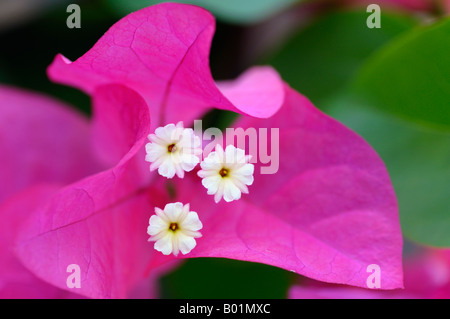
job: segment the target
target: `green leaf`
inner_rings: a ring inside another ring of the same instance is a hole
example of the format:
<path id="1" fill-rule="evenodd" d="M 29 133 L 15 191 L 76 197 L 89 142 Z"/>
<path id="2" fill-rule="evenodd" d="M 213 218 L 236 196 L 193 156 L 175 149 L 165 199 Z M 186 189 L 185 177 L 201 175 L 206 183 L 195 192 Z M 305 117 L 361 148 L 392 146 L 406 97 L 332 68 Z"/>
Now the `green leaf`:
<path id="1" fill-rule="evenodd" d="M 450 18 L 430 26 L 423 27 L 408 33 L 379 52 L 366 64 L 359 74 L 353 86 L 352 90 L 366 103 L 398 116 L 420 123 L 448 130 L 450 129 Z"/>
<path id="2" fill-rule="evenodd" d="M 317 106 L 322 107 L 322 103 L 345 87 L 359 68 L 372 53 L 390 40 L 414 26 L 416 22 L 408 17 L 382 10 L 381 22 L 383 26 L 379 29 L 369 29 L 366 24 L 366 20 L 369 14 L 364 11 L 348 11 L 346 12 L 333 12 L 323 17 L 305 29 L 293 36 L 281 49 L 266 60 L 278 70 L 285 81 L 312 100 Z"/>
<path id="3" fill-rule="evenodd" d="M 422 244 L 439 247 L 450 247 L 450 130 L 449 104 L 450 100 L 450 59 L 449 54 L 450 20 L 442 20 L 430 26 L 414 29 L 390 42 L 371 57 L 344 92 L 329 101 L 327 112 L 364 137 L 375 149 L 385 162 L 389 172 L 398 198 L 401 224 L 404 235 L 410 240 Z"/>
<path id="4" fill-rule="evenodd" d="M 287 297 L 287 292 L 294 278 L 298 278 L 298 276 L 278 268 L 262 264 L 239 261 L 219 258 L 197 258 L 186 260 L 184 264 L 173 272 L 161 278 L 162 294 L 162 298 L 193 299 L 239 299 L 243 298 L 248 299 L 279 299 Z"/>
<path id="5" fill-rule="evenodd" d="M 231 23 L 242 24 L 249 24 L 258 22 L 288 7 L 298 1 L 298 0 L 218 0 L 185 0 L 171 1 L 149 0 L 135 0 L 131 1 L 127 0 L 105 0 L 105 4 L 110 5 L 111 8 L 122 15 L 156 4 L 164 2 L 174 2 L 192 4 L 203 7 L 212 12 L 217 18 Z"/>
<path id="6" fill-rule="evenodd" d="M 422 244 L 440 247 L 450 247 L 450 133 L 431 129 L 376 110 L 363 104 L 357 99 L 346 96 L 335 100 L 327 110 L 329 114 L 357 132 L 371 144 L 384 160 L 389 172 L 398 198 L 401 224 L 404 235 L 412 241 Z"/>

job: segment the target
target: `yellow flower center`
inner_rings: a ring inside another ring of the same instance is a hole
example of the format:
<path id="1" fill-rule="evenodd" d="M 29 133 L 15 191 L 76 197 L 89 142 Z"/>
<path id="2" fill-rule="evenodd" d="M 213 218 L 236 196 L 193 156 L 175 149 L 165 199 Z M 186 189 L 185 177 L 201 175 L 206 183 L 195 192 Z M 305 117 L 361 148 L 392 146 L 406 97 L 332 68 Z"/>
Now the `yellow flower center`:
<path id="1" fill-rule="evenodd" d="M 221 176 L 223 178 L 227 176 L 228 176 L 229 172 L 229 170 L 225 168 L 222 168 L 219 172 L 219 173 Z"/>
<path id="2" fill-rule="evenodd" d="M 179 228 L 177 223 L 171 223 L 169 227 L 169 229 L 175 232 L 178 228 Z"/>
<path id="3" fill-rule="evenodd" d="M 174 144 L 172 144 L 168 146 L 168 152 L 171 153 L 176 151 L 176 145 Z"/>

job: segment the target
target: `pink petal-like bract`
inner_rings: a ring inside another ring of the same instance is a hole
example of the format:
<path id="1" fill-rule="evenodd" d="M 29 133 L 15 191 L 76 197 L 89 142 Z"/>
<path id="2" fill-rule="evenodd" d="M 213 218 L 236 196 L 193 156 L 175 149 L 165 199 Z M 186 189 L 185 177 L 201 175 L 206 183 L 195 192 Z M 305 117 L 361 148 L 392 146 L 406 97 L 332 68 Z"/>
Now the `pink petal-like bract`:
<path id="1" fill-rule="evenodd" d="M 36 183 L 70 183 L 95 172 L 100 167 L 96 162 L 89 143 L 91 138 L 88 119 L 62 103 L 44 96 L 11 87 L 0 86 L 0 192 L 0 203 L 9 196 L 26 188 Z"/>
<path id="2" fill-rule="evenodd" d="M 301 282 L 301 284 L 292 286 L 289 292 L 289 298 L 296 299 L 450 299 L 450 250 L 446 249 L 428 249 L 405 259 L 405 289 L 401 289 L 390 291 L 384 291 L 341 286 L 321 283 L 310 280 Z"/>
<path id="3" fill-rule="evenodd" d="M 195 6 L 166 3 L 141 10 L 122 19 L 109 30 L 90 51 L 74 62 L 58 55 L 48 71 L 52 80 L 76 86 L 94 97 L 93 143 L 96 154 L 109 168 L 66 186 L 34 210 L 23 224 L 16 242 L 15 251 L 21 262 L 38 277 L 59 288 L 71 291 L 66 284 L 68 264 L 78 264 L 81 270 L 81 287 L 76 291 L 81 295 L 95 298 L 126 297 L 134 285 L 144 278 L 145 268 L 174 258 L 160 256 L 147 241 L 146 226 L 155 206 L 160 207 L 170 199 L 164 188 L 154 184 L 150 186 L 150 173 L 145 168 L 143 149 L 148 134 L 156 127 L 181 120 L 187 126 L 211 107 L 244 113 L 236 127 L 279 129 L 279 168 L 276 174 L 260 174 L 261 162 L 255 165 L 255 181 L 249 188 L 251 193 L 238 201 L 214 203 L 212 196 L 208 196 L 194 172 L 173 181 L 174 195 L 170 200 L 190 203 L 192 209 L 198 213 L 204 226 L 197 246 L 186 257 L 222 257 L 270 264 L 322 281 L 365 287 L 368 276 L 367 267 L 376 263 L 381 269 L 381 290 L 403 287 L 401 261 L 402 241 L 395 195 L 384 164 L 375 152 L 362 138 L 318 110 L 304 97 L 281 82 L 277 73 L 270 67 L 252 68 L 233 82 L 214 83 L 210 73 L 208 57 L 215 21 L 208 12 Z"/>
<path id="4" fill-rule="evenodd" d="M 99 145 L 99 152 L 106 160 L 110 155 L 111 163 L 115 159 L 116 163 L 110 168 L 66 186 L 55 194 L 44 204 L 37 207 L 21 227 L 15 247 L 15 251 L 22 263 L 36 275 L 55 286 L 70 291 L 75 288 L 67 287 L 68 266 L 74 264 L 80 267 L 81 288 L 77 288 L 76 292 L 81 295 L 94 298 L 123 298 L 133 289 L 134 285 L 144 279 L 144 271 L 153 252 L 148 246 L 145 226 L 148 222 L 148 213 L 153 210 L 150 199 L 159 192 L 148 187 L 143 187 L 144 181 L 140 164 L 141 160 L 134 155 L 142 149 L 148 134 L 150 120 L 147 106 L 143 99 L 133 91 L 120 85 L 99 86 L 94 93 L 94 119 L 95 145 Z M 117 131 L 122 132 L 117 140 Z"/>
<path id="5" fill-rule="evenodd" d="M 11 298 L 79 298 L 75 291 L 70 292 L 62 290 L 40 279 L 22 265 L 15 255 L 13 250 L 14 240 L 25 219 L 29 217 L 30 213 L 38 206 L 50 198 L 59 188 L 57 185 L 39 185 L 25 190 L 9 197 L 7 200 L 0 204 L 0 217 L 3 221 L 0 225 L 0 299 Z"/>
<path id="6" fill-rule="evenodd" d="M 283 87 L 278 73 L 270 67 L 256 67 L 243 74 L 238 80 L 240 85 L 231 87 L 225 83 L 217 85 L 213 80 L 209 66 L 209 52 L 215 27 L 214 17 L 206 10 L 196 6 L 171 3 L 164 3 L 140 10 L 127 16 L 112 26 L 88 52 L 73 63 L 61 55 L 57 56 L 48 70 L 49 77 L 54 81 L 74 86 L 88 93 L 92 93 L 99 85 L 110 83 L 120 83 L 133 89 L 143 96 L 149 107 L 152 120 L 152 128 L 182 121 L 188 126 L 212 107 L 238 112 L 264 118 L 271 116 L 279 109 L 283 100 Z"/>
<path id="7" fill-rule="evenodd" d="M 102 166 L 95 158 L 90 144 L 91 132 L 87 118 L 60 102 L 42 95 L 10 87 L 0 86 L 0 147 L 1 151 L 0 184 L 0 217 L 2 221 L 0 225 L 0 298 L 72 298 L 80 296 L 59 289 L 39 279 L 22 265 L 13 253 L 13 245 L 18 231 L 33 210 L 46 200 L 64 185 L 85 177 L 99 170 Z"/>
<path id="8" fill-rule="evenodd" d="M 264 263 L 280 267 L 321 281 L 367 287 L 368 266 L 374 264 L 381 268 L 381 289 L 392 289 L 402 287 L 402 238 L 395 194 L 384 164 L 372 148 L 359 136 L 317 109 L 304 97 L 286 86 L 286 100 L 279 112 L 269 119 L 242 118 L 235 126 L 245 128 L 279 128 L 279 171 L 274 174 L 260 174 L 261 162 L 255 165 L 254 185 L 249 186 L 250 194 L 235 202 L 214 205 L 211 197 L 195 184 L 179 183 L 177 191 L 181 201 L 189 201 L 204 222 L 203 236 L 189 257 L 223 257 Z"/>

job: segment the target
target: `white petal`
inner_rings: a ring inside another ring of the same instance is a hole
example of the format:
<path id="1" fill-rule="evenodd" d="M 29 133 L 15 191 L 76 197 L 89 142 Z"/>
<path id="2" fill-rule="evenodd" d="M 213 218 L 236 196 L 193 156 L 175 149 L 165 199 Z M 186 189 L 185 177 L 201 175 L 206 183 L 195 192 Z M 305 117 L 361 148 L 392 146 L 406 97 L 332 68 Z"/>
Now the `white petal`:
<path id="1" fill-rule="evenodd" d="M 171 254 L 173 250 L 172 243 L 172 234 L 168 232 L 164 237 L 155 242 L 154 247 L 156 250 L 161 252 L 165 255 L 169 255 Z"/>
<path id="2" fill-rule="evenodd" d="M 207 187 L 208 192 L 213 194 L 217 192 L 220 182 L 221 184 L 222 177 L 216 173 L 212 176 L 206 177 L 202 179 L 202 184 L 206 189 Z"/>
<path id="3" fill-rule="evenodd" d="M 243 183 L 247 185 L 252 185 L 252 184 L 254 180 L 254 179 L 253 175 L 239 175 L 236 177 L 234 177 L 238 179 Z"/>
<path id="4" fill-rule="evenodd" d="M 175 202 L 177 203 L 170 203 L 165 206 L 164 211 L 164 212 L 170 221 L 171 222 L 178 222 L 179 218 L 179 217 L 182 213 L 183 209 L 183 204 L 179 202 Z"/>
<path id="5" fill-rule="evenodd" d="M 157 207 L 155 207 L 155 211 L 156 215 L 162 219 L 162 220 L 168 224 L 169 222 L 170 224 L 170 221 L 164 211 Z"/>
<path id="6" fill-rule="evenodd" d="M 220 182 L 217 191 L 214 196 L 214 199 L 217 204 L 221 199 L 223 195 L 224 191 L 225 184 L 224 182 Z M 207 193 L 211 195 L 215 193 L 209 193 L 209 192 Z"/>
<path id="7" fill-rule="evenodd" d="M 184 178 L 184 172 L 185 172 L 180 164 L 176 165 L 175 166 L 176 175 L 180 178 Z"/>
<path id="8" fill-rule="evenodd" d="M 190 212 L 190 204 L 187 204 L 183 206 L 179 215 L 178 214 L 177 222 L 180 226 L 180 229 L 182 226 L 180 225 L 182 225 L 189 214 Z"/>
<path id="9" fill-rule="evenodd" d="M 222 158 L 216 153 L 215 152 L 211 152 L 201 163 L 201 168 L 204 170 L 215 170 L 213 171 L 219 170 L 222 168 L 223 164 Z"/>
<path id="10" fill-rule="evenodd" d="M 196 244 L 196 240 L 193 237 L 187 236 L 183 234 L 179 234 L 178 238 L 179 240 L 179 249 L 184 255 L 188 254 L 191 250 L 195 248 Z"/>
<path id="11" fill-rule="evenodd" d="M 200 230 L 203 226 L 199 218 L 197 213 L 192 211 L 187 214 L 187 215 L 185 219 L 180 223 L 180 227 L 184 232 L 185 230 L 194 232 Z"/>
<path id="12" fill-rule="evenodd" d="M 157 144 L 153 143 L 150 143 L 146 144 L 146 156 L 145 160 L 151 162 L 152 162 L 163 156 L 167 156 L 168 151 L 167 147 Z"/>
<path id="13" fill-rule="evenodd" d="M 172 235 L 172 251 L 175 256 L 177 256 L 179 252 L 180 236 L 181 235 L 178 231 L 177 233 Z"/>
<path id="14" fill-rule="evenodd" d="M 173 178 L 176 172 L 175 166 L 173 162 L 170 160 L 165 160 L 158 169 L 158 173 L 163 176 L 169 178 Z"/>
<path id="15" fill-rule="evenodd" d="M 254 165 L 252 164 L 247 163 L 241 167 L 233 171 L 233 174 L 236 175 L 247 175 L 245 176 L 253 175 L 254 173 Z"/>
<path id="16" fill-rule="evenodd" d="M 195 167 L 200 161 L 199 157 L 189 154 L 183 154 L 185 155 L 181 155 L 181 165 L 184 170 L 188 172 L 194 169 Z"/>
<path id="17" fill-rule="evenodd" d="M 149 241 L 157 241 L 164 237 L 168 234 L 168 233 L 167 229 L 166 231 L 162 231 L 155 235 L 151 236 L 148 240 Z"/>
<path id="18" fill-rule="evenodd" d="M 154 170 L 159 168 L 166 160 L 166 158 L 165 157 L 161 157 L 159 158 L 150 165 L 150 171 L 154 171 Z"/>
<path id="19" fill-rule="evenodd" d="M 219 144 L 218 143 L 215 147 L 215 151 L 216 155 L 220 157 L 221 160 L 223 160 L 224 156 L 224 151 L 223 147 Z"/>
<path id="20" fill-rule="evenodd" d="M 201 170 L 197 172 L 197 175 L 202 178 L 210 177 L 215 176 L 219 176 L 219 172 L 221 168 L 217 168 L 219 169 L 211 170 Z"/>
<path id="21" fill-rule="evenodd" d="M 237 186 L 230 180 L 227 180 L 225 184 L 223 197 L 225 201 L 230 202 L 234 200 L 237 200 L 241 198 L 241 192 Z"/>
<path id="22" fill-rule="evenodd" d="M 249 193 L 248 187 L 239 179 L 237 178 L 233 178 L 233 182 L 239 189 L 242 193 L 247 194 Z"/>
<path id="23" fill-rule="evenodd" d="M 172 140 L 172 135 L 175 129 L 175 125 L 173 124 L 169 124 L 164 127 L 158 127 L 155 131 L 155 135 L 159 138 L 165 142 L 166 142 L 170 143 L 173 139 Z"/>
<path id="24" fill-rule="evenodd" d="M 169 226 L 167 222 L 165 221 L 160 217 L 156 215 L 152 215 L 149 221 L 148 231 L 147 229 L 148 234 L 152 236 L 157 234 L 161 232 L 161 231 L 165 231 L 167 230 Z"/>

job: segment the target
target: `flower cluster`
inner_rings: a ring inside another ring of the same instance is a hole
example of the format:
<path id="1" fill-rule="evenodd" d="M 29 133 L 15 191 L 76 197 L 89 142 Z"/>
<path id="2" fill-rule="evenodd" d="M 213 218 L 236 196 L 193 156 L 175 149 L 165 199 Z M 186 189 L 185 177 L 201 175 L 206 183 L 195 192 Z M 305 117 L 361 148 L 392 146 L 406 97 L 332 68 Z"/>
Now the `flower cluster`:
<path id="1" fill-rule="evenodd" d="M 151 162 L 150 171 L 158 170 L 160 175 L 170 179 L 176 175 L 180 178 L 184 178 L 184 174 L 193 170 L 200 161 L 200 156 L 202 152 L 200 139 L 191 128 L 184 128 L 182 121 L 175 124 L 169 124 L 163 127 L 158 127 L 153 134 L 148 135 L 149 143 L 146 144 L 146 161 Z M 249 194 L 248 187 L 253 183 L 254 164 L 249 163 L 251 156 L 245 154 L 244 150 L 237 148 L 233 145 L 228 145 L 225 149 L 218 143 L 213 151 L 200 163 L 201 169 L 197 173 L 202 179 L 202 184 L 207 190 L 207 195 L 213 195 L 216 203 L 223 199 L 228 202 L 240 199 L 242 193 Z M 164 210 L 155 207 L 156 215 L 151 216 L 147 233 L 152 236 L 148 241 L 155 241 L 154 248 L 166 255 L 173 253 L 176 257 L 180 251 L 184 254 L 188 253 L 197 245 L 194 238 L 202 236 L 198 231 L 203 227 L 197 214 L 189 211 L 189 204 L 183 206 L 180 202 L 167 204 Z"/>

